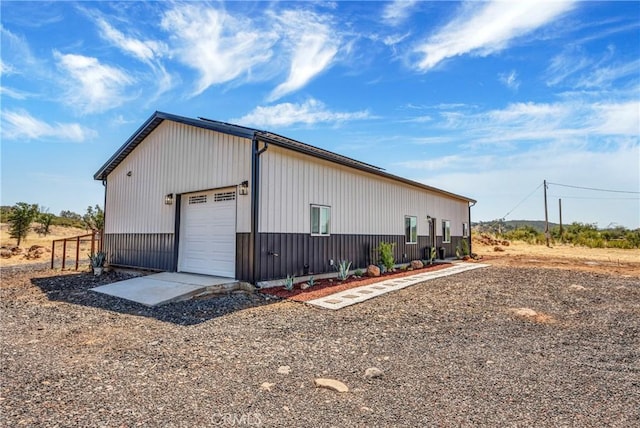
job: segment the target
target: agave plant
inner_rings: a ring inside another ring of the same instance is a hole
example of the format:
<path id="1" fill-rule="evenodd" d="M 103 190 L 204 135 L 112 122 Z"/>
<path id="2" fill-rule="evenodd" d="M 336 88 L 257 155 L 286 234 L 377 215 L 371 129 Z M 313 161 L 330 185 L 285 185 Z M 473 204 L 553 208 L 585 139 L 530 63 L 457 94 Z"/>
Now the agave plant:
<path id="1" fill-rule="evenodd" d="M 288 291 L 292 291 L 294 287 L 294 284 L 295 276 L 289 275 L 287 275 L 287 277 L 285 280 L 284 284 L 284 288 Z"/>
<path id="2" fill-rule="evenodd" d="M 91 254 L 89 256 L 91 267 L 95 268 L 99 268 L 104 267 L 104 264 L 106 260 L 106 253 L 101 251 L 99 251 L 99 252 Z"/>
<path id="3" fill-rule="evenodd" d="M 349 271 L 351 264 L 351 262 L 346 260 L 342 260 L 338 265 L 338 277 L 341 281 L 345 281 L 349 276 Z"/>

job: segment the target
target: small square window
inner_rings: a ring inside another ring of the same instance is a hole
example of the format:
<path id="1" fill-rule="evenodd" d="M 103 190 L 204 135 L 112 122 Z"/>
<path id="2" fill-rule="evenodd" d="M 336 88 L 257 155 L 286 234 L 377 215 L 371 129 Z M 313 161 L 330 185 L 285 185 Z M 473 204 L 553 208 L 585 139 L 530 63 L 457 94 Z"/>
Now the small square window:
<path id="1" fill-rule="evenodd" d="M 315 205 L 311 205 L 311 236 L 326 236 L 330 235 L 330 207 Z"/>
<path id="2" fill-rule="evenodd" d="M 417 244 L 417 217 L 413 216 L 405 216 L 405 242 L 408 244 Z"/>
<path id="3" fill-rule="evenodd" d="M 451 241 L 451 234 L 450 221 L 448 220 L 442 220 L 442 229 L 443 243 L 450 243 Z"/>
<path id="4" fill-rule="evenodd" d="M 469 224 L 467 223 L 462 223 L 462 228 L 463 234 L 461 235 L 465 238 L 469 237 Z"/>

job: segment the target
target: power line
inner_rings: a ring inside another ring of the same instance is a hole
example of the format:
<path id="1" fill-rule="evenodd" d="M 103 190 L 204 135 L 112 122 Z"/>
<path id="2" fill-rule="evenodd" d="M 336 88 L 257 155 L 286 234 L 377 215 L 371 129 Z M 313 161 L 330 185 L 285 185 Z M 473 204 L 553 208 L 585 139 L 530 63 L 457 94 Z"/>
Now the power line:
<path id="1" fill-rule="evenodd" d="M 587 197 L 569 196 L 553 195 L 549 195 L 549 197 L 555 197 L 565 199 L 574 199 L 595 200 L 640 200 L 640 198 L 628 197 L 629 198 L 622 197 L 618 198 L 596 197 Z"/>
<path id="2" fill-rule="evenodd" d="M 636 194 L 640 194 L 640 192 L 636 191 L 627 191 L 617 190 L 603 189 L 595 188 L 570 185 L 556 183 L 548 182 L 546 183 L 549 184 L 564 187 L 580 189 L 586 190 L 597 191 L 605 192 L 618 193 Z"/>
<path id="3" fill-rule="evenodd" d="M 541 183 L 540 185 L 536 187 L 533 191 L 522 200 L 506 214 L 502 217 L 504 219 L 516 209 L 523 203 L 533 195 L 544 183 Z"/>

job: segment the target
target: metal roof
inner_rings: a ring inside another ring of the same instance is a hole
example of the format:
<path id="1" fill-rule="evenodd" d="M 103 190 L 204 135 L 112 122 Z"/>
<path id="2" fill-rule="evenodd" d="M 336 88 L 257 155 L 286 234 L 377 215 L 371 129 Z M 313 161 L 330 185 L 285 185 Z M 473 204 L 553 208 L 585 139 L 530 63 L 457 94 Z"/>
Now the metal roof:
<path id="1" fill-rule="evenodd" d="M 194 119 L 162 112 L 156 111 L 109 159 L 94 175 L 94 179 L 103 180 L 154 130 L 165 120 L 184 124 L 250 139 L 256 138 L 261 141 L 283 147 L 318 158 L 368 172 L 413 186 L 466 201 L 475 203 L 475 200 L 385 172 L 382 168 L 344 156 L 273 133 L 201 117 Z"/>

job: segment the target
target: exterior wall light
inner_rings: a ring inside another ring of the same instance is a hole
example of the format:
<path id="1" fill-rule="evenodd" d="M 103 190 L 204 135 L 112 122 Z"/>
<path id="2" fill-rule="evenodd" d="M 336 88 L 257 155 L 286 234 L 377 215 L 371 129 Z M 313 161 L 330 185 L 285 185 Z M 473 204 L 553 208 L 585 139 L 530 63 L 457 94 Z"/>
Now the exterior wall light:
<path id="1" fill-rule="evenodd" d="M 172 205 L 174 200 L 174 196 L 172 193 L 165 195 L 164 201 L 165 205 Z"/>
<path id="2" fill-rule="evenodd" d="M 248 185 L 250 184 L 246 180 L 239 184 L 239 194 L 242 195 L 248 195 Z"/>

